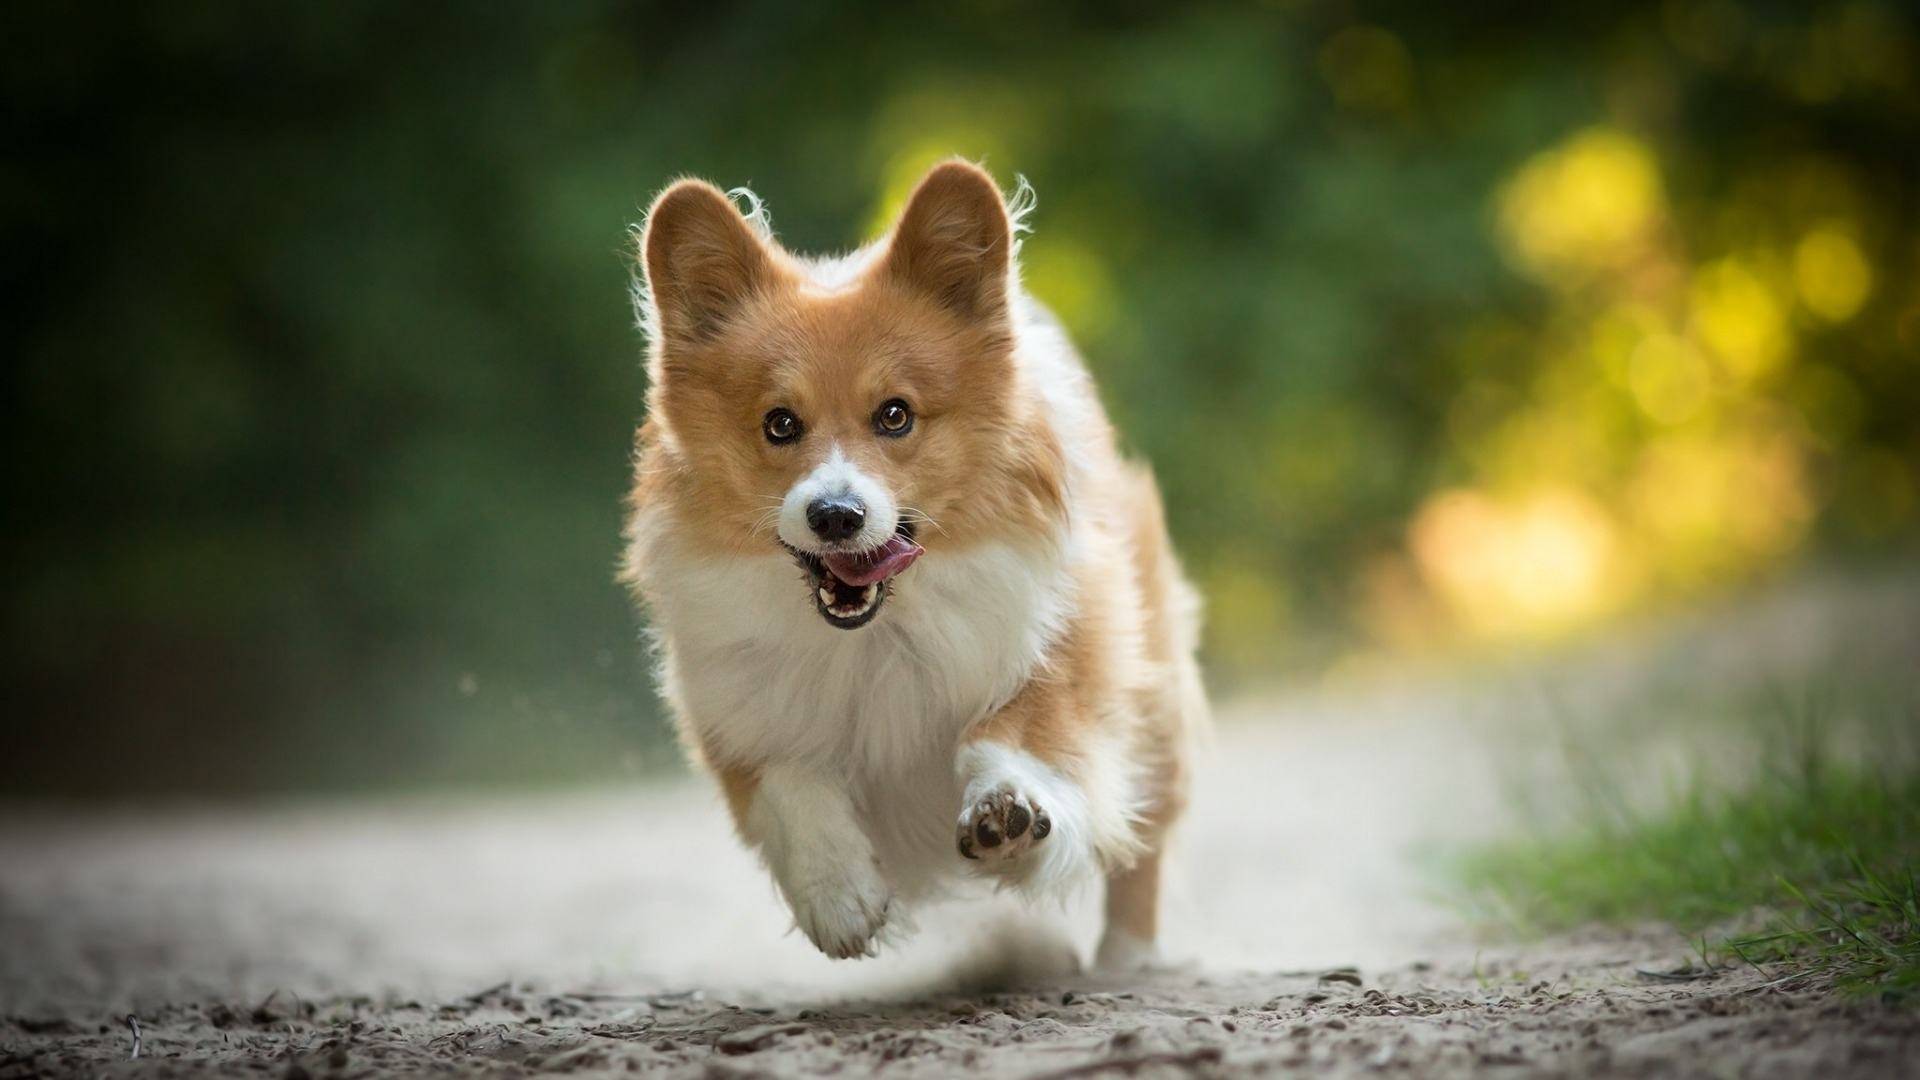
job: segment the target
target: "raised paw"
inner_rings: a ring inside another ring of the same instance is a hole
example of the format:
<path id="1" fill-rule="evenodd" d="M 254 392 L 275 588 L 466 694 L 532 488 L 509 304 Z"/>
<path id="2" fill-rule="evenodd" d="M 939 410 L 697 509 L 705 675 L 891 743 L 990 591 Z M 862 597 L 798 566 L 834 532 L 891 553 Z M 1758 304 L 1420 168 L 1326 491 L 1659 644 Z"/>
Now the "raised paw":
<path id="1" fill-rule="evenodd" d="M 964 807 L 959 818 L 956 837 L 958 852 L 966 859 L 987 862 L 1008 862 L 1017 859 L 1045 840 L 1052 831 L 1053 823 L 1046 809 L 1015 787 L 1001 786 L 990 790 Z"/>

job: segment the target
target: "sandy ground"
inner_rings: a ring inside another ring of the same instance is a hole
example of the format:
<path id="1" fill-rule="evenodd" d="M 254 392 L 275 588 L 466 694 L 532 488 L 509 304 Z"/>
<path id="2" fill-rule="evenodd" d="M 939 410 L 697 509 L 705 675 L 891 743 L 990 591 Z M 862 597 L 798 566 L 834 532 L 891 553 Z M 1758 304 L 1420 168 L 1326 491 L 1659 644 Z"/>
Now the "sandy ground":
<path id="1" fill-rule="evenodd" d="M 1242 1074 L 1914 1075 L 1920 1068 L 1920 1017 L 1749 969 L 1698 973 L 1686 942 L 1657 928 L 1528 941 L 1489 939 L 1438 898 L 1432 857 L 1515 826 L 1510 780 L 1547 745 L 1532 714 L 1542 685 L 1586 699 L 1634 693 L 1671 654 L 1696 674 L 1781 676 L 1824 661 L 1805 646 L 1842 621 L 1882 649 L 1912 646 L 1913 609 L 1874 590 L 1840 604 L 1793 595 L 1738 619 L 1739 630 L 1686 628 L 1465 688 L 1415 679 L 1395 689 L 1286 698 L 1227 708 L 1180 851 L 1167 943 L 1178 969 L 1118 979 L 1078 973 L 1095 931 L 1091 896 L 1055 910 L 988 896 L 917 912 L 918 935 L 875 961 L 830 963 L 795 933 L 764 875 L 732 839 L 715 795 L 691 778 L 627 791 L 85 814 L 16 807 L 0 811 L 0 1079 L 42 1075 L 370 1076 L 414 1070 L 498 1076 L 641 1070 L 681 1076 L 836 1074 L 1044 1076 Z"/>

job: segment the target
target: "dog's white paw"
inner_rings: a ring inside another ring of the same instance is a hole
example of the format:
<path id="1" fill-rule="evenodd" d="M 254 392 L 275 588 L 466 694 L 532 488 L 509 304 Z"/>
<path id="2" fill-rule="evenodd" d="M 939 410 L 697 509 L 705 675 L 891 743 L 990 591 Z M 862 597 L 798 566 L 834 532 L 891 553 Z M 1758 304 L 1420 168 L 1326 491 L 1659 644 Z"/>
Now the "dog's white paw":
<path id="1" fill-rule="evenodd" d="M 876 858 L 871 842 L 861 828 L 844 784 L 802 764 L 786 763 L 766 768 L 746 819 L 746 833 L 761 843 L 763 856 L 802 933 L 828 957 L 843 959 L 875 955 L 880 931 L 887 925 L 893 894 Z"/>
<path id="2" fill-rule="evenodd" d="M 963 792 L 954 840 L 959 854 L 983 875 L 1035 895 L 1069 889 L 1097 865 L 1088 840 L 1086 795 L 1079 785 L 1051 766 L 1023 750 L 983 739 L 962 746 L 955 763 Z"/>
<path id="3" fill-rule="evenodd" d="M 1114 927 L 1109 927 L 1103 935 L 1096 953 L 1095 968 L 1104 973 L 1134 973 L 1158 969 L 1164 965 L 1161 954 L 1155 943 Z"/>
<path id="4" fill-rule="evenodd" d="M 879 935 L 886 924 L 892 904 L 892 891 L 871 859 L 835 865 L 820 865 L 783 886 L 798 927 L 821 952 L 835 960 L 876 956 Z"/>
<path id="5" fill-rule="evenodd" d="M 1053 829 L 1052 815 L 1036 798 L 1012 782 L 1003 782 L 984 791 L 972 792 L 959 817 L 956 833 L 957 850 L 965 858 L 993 864 L 1013 862 L 1045 842 Z"/>

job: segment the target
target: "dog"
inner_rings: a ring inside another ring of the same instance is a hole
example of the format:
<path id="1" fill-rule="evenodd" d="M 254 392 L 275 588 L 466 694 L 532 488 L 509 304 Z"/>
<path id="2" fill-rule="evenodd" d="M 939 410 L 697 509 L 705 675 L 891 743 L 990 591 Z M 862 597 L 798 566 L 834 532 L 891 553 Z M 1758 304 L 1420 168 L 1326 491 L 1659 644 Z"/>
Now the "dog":
<path id="1" fill-rule="evenodd" d="M 1196 654 L 1200 607 L 1174 556 L 1152 474 L 1122 457 L 1088 371 L 1057 321 L 1020 288 L 1015 258 L 1031 196 L 1023 181 L 1012 203 L 981 167 L 952 159 L 923 177 L 887 237 L 846 257 L 805 258 L 776 243 L 757 197 L 684 178 L 664 190 L 639 225 L 634 307 L 648 344 L 646 413 L 637 435 L 621 577 L 647 613 L 662 693 L 691 758 L 716 777 L 741 838 L 758 851 L 803 934 L 829 958 L 870 957 L 905 924 L 907 906 L 973 877 L 1044 896 L 1104 874 L 1106 926 L 1094 959 L 1101 968 L 1136 968 L 1156 962 L 1162 850 L 1189 797 L 1193 738 L 1208 721 Z"/>

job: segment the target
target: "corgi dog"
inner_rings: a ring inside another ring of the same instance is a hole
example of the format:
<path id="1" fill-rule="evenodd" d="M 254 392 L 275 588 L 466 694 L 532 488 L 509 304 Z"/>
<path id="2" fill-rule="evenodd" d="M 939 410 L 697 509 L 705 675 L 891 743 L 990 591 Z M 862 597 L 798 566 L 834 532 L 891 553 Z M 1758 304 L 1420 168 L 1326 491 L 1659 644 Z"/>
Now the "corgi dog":
<path id="1" fill-rule="evenodd" d="M 758 851 L 805 937 L 830 958 L 871 957 L 905 925 L 905 908 L 971 876 L 1043 895 L 1104 874 L 1106 926 L 1095 961 L 1110 969 L 1154 961 L 1162 848 L 1188 797 L 1192 737 L 1207 721 L 1195 651 L 1199 604 L 1176 562 L 1151 474 L 1122 457 L 1087 370 L 1055 320 L 1020 288 L 1015 258 L 1028 189 L 1009 204 L 986 171 L 955 159 L 926 174 L 886 238 L 843 258 L 803 258 L 775 242 L 757 198 L 682 179 L 657 196 L 640 228 L 635 309 L 648 340 L 646 416 L 637 433 L 621 578 L 648 613 L 661 690 L 691 757 L 716 777 L 741 838 Z"/>

